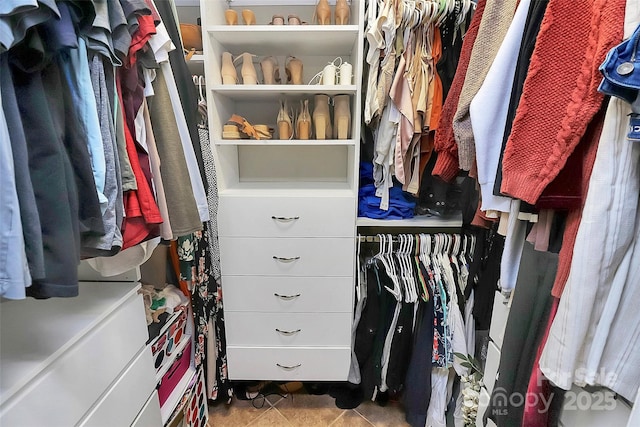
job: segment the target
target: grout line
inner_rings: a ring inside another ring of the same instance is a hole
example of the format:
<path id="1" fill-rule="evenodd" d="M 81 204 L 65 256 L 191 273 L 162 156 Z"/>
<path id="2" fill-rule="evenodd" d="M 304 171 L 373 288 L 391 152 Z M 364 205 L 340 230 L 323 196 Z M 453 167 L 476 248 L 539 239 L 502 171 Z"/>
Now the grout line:
<path id="1" fill-rule="evenodd" d="M 358 410 L 354 408 L 353 411 L 355 412 L 366 421 L 373 426 L 377 425 L 375 424 L 367 418 L 361 413 L 357 411 Z"/>
<path id="2" fill-rule="evenodd" d="M 329 427 L 335 424 L 340 418 L 344 417 L 347 411 L 348 410 L 343 410 L 343 412 L 327 426 Z"/>
<path id="3" fill-rule="evenodd" d="M 250 426 L 251 425 L 264 416 L 270 410 L 275 408 L 269 408 L 265 410 L 259 415 L 259 416 L 253 419 L 246 424 L 246 426 Z"/>

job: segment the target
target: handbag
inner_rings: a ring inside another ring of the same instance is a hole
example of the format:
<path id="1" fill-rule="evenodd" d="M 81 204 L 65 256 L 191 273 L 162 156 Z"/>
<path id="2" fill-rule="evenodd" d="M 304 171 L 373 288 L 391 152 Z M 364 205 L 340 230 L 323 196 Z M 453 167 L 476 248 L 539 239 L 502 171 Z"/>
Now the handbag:
<path id="1" fill-rule="evenodd" d="M 201 26 L 193 24 L 188 24 L 180 23 L 180 30 L 182 37 L 183 48 L 187 51 L 193 51 L 191 50 L 199 51 L 203 50 L 202 35 Z"/>

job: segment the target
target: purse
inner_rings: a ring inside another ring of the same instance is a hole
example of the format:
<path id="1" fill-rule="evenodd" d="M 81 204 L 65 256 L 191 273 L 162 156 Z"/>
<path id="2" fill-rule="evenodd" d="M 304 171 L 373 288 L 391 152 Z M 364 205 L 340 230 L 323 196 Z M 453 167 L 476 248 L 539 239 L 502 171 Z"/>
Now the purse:
<path id="1" fill-rule="evenodd" d="M 199 51 L 203 50 L 202 35 L 201 26 L 193 24 L 188 24 L 180 23 L 180 30 L 182 37 L 183 48 L 187 51 L 193 51 L 191 50 Z"/>

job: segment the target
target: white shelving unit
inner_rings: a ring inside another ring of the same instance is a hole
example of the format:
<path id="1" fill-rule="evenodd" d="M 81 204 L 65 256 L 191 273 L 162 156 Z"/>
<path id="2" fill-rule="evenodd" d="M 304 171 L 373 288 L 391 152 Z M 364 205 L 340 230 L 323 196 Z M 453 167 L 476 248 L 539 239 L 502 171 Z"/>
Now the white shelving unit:
<path id="1" fill-rule="evenodd" d="M 346 380 L 350 362 L 350 323 L 353 295 L 360 128 L 364 1 L 351 1 L 351 21 L 349 25 L 314 25 L 312 21 L 316 0 L 242 0 L 229 3 L 221 0 L 201 0 L 201 9 L 210 134 L 216 161 L 220 202 L 219 221 L 223 292 L 230 295 L 239 288 L 252 294 L 259 293 L 267 298 L 237 303 L 232 299 L 226 302 L 229 377 L 233 380 Z M 275 129 L 280 99 L 288 99 L 290 107 L 298 107 L 300 100 L 309 99 L 311 115 L 315 94 L 350 95 L 351 126 L 349 139 L 272 140 L 222 139 L 222 129 L 233 113 L 244 117 L 252 124 L 264 124 Z M 221 84 L 221 61 L 223 52 L 229 52 L 235 57 L 245 52 L 253 54 L 259 81 L 263 79 L 259 61 L 266 56 L 274 56 L 279 62 L 280 76 L 286 80 L 285 65 L 288 55 L 303 61 L 303 82 L 307 83 L 330 62 L 339 57 L 353 65 L 352 85 L 340 86 L 275 84 L 242 85 L 241 60 L 237 63 L 239 85 Z M 325 301 L 317 301 L 312 312 L 315 324 L 328 324 L 345 333 L 327 334 L 309 325 L 308 299 L 313 295 L 326 295 Z M 294 14 L 308 25 L 268 25 L 274 15 L 288 16 Z M 224 11 L 230 6 L 238 12 L 239 24 L 232 27 L 225 24 Z M 242 25 L 241 9 L 250 9 L 255 13 L 257 25 Z M 248 327 L 254 327 L 256 341 L 241 333 Z M 260 369 L 256 369 L 256 360 L 261 360 Z"/>

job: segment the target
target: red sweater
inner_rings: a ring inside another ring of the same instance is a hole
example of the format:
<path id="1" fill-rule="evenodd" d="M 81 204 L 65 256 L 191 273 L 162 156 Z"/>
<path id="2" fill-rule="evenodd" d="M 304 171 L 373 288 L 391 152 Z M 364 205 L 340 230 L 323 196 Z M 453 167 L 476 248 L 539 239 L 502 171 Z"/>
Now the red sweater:
<path id="1" fill-rule="evenodd" d="M 596 90 L 602 78 L 598 68 L 611 48 L 622 41 L 626 0 L 550 0 L 538 36 L 511 133 L 507 142 L 503 160 L 503 176 L 501 192 L 534 205 L 545 188 L 558 174 L 584 134 L 587 126 L 600 107 L 604 96 Z"/>
<path id="2" fill-rule="evenodd" d="M 453 119 L 456 112 L 460 95 L 466 75 L 474 42 L 476 38 L 485 6 L 487 0 L 480 0 L 470 23 L 470 25 L 465 35 L 458 64 L 454 78 L 446 99 L 443 105 L 439 123 L 436 129 L 435 136 L 435 150 L 438 155 L 432 174 L 439 177 L 448 182 L 452 181 L 457 175 L 459 171 L 458 154 L 458 148 L 454 137 L 453 126 Z"/>

